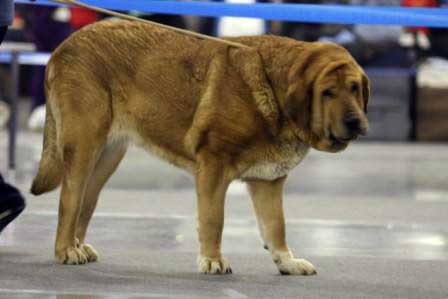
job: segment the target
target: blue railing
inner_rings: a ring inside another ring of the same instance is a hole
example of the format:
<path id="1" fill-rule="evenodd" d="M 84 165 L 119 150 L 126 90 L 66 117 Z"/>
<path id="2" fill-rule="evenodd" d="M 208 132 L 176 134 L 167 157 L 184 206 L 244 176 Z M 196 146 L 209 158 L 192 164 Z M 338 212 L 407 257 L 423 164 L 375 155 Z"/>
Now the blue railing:
<path id="1" fill-rule="evenodd" d="M 274 20 L 308 22 L 343 24 L 401 25 L 408 26 L 448 27 L 448 9 L 434 8 L 416 8 L 394 7 L 364 6 L 332 5 L 292 4 L 267 4 L 263 3 L 249 4 L 235 4 L 220 2 L 186 1 L 142 0 L 84 0 L 85 3 L 109 9 L 125 11 L 132 10 L 150 13 L 157 13 L 220 17 L 225 16 L 259 18 L 267 20 Z M 56 5 L 55 3 L 45 0 L 38 0 L 34 2 L 27 0 L 16 0 L 16 3 L 30 3 L 44 5 Z"/>

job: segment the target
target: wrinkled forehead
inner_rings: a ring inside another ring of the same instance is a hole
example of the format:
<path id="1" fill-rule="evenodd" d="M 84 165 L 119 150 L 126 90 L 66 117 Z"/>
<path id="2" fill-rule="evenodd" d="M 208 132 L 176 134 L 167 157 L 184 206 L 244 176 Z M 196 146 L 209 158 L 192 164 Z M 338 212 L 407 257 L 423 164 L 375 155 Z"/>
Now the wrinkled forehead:
<path id="1" fill-rule="evenodd" d="M 326 85 L 339 85 L 341 86 L 346 85 L 350 85 L 354 83 L 360 84 L 362 80 L 362 73 L 356 65 L 348 63 L 329 71 L 323 76 L 320 83 Z"/>

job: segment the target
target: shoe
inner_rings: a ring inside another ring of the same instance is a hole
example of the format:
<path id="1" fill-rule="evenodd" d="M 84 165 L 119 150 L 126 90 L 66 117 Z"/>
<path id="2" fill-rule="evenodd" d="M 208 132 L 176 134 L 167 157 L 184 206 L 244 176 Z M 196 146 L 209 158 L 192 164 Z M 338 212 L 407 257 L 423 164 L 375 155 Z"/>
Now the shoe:
<path id="1" fill-rule="evenodd" d="M 419 31 L 417 33 L 416 39 L 417 37 L 417 44 L 419 47 L 420 48 L 424 50 L 429 50 L 431 46 L 428 36 L 423 32 Z"/>
<path id="2" fill-rule="evenodd" d="M 4 228 L 18 216 L 24 209 L 26 205 L 24 199 L 19 190 L 3 181 L 0 175 L 0 234 Z"/>
<path id="3" fill-rule="evenodd" d="M 9 120 L 10 116 L 10 110 L 9 105 L 2 101 L 0 101 L 0 129 L 1 129 L 5 128 Z"/>
<path id="4" fill-rule="evenodd" d="M 415 39 L 414 34 L 413 34 L 410 32 L 405 32 L 401 34 L 399 38 L 399 45 L 406 48 L 410 48 L 415 46 Z"/>

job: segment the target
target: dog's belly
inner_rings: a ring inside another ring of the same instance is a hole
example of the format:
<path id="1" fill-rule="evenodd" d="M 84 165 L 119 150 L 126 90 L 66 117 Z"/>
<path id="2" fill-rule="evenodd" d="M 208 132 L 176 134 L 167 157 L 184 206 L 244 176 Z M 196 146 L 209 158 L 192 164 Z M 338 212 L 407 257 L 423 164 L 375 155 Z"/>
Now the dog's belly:
<path id="1" fill-rule="evenodd" d="M 304 144 L 282 144 L 277 147 L 278 151 L 276 155 L 276 159 L 269 159 L 258 161 L 252 165 L 242 173 L 241 178 L 244 179 L 251 179 L 274 180 L 278 178 L 282 177 L 288 174 L 290 170 L 297 166 L 307 154 L 310 147 Z"/>
<path id="2" fill-rule="evenodd" d="M 195 163 L 192 158 L 179 151 L 174 151 L 169 147 L 163 145 L 155 140 L 148 134 L 144 134 L 133 126 L 123 125 L 123 122 L 116 121 L 112 127 L 108 137 L 108 144 L 120 143 L 128 145 L 128 144 L 132 144 L 145 150 L 152 155 L 170 163 L 190 173 L 194 173 L 195 169 Z"/>

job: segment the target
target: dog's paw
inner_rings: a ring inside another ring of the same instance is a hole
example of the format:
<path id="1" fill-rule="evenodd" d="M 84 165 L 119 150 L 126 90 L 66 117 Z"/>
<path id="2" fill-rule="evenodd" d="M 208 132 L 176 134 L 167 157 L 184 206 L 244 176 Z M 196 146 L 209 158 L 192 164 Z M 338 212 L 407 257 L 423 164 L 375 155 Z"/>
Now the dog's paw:
<path id="1" fill-rule="evenodd" d="M 232 272 L 232 268 L 231 270 L 230 263 L 224 258 L 210 258 L 202 256 L 199 256 L 197 260 L 198 267 L 198 271 L 201 273 L 208 274 L 231 274 Z"/>
<path id="2" fill-rule="evenodd" d="M 95 262 L 99 259 L 99 255 L 97 251 L 89 244 L 80 244 L 78 248 L 81 249 L 81 250 L 87 258 L 88 262 Z"/>
<path id="3" fill-rule="evenodd" d="M 77 265 L 84 264 L 88 263 L 88 258 L 82 249 L 74 247 L 69 247 L 64 249 L 55 251 L 57 252 L 55 257 L 57 262 L 62 264 Z"/>
<path id="4" fill-rule="evenodd" d="M 313 275 L 317 274 L 315 268 L 311 263 L 304 259 L 298 259 L 292 258 L 290 259 L 282 260 L 281 262 L 277 264 L 277 265 L 279 272 L 283 275 Z"/>
<path id="5" fill-rule="evenodd" d="M 273 259 L 278 268 L 279 272 L 283 275 L 313 275 L 317 274 L 315 267 L 311 263 L 304 259 L 295 259 L 290 251 L 285 252 L 275 252 L 273 255 Z"/>
<path id="6" fill-rule="evenodd" d="M 317 274 L 317 272 L 314 267 L 311 263 L 304 259 L 298 259 L 292 258 L 292 259 L 284 261 L 283 261 L 278 265 L 279 272 L 283 275 L 313 275 Z"/>

